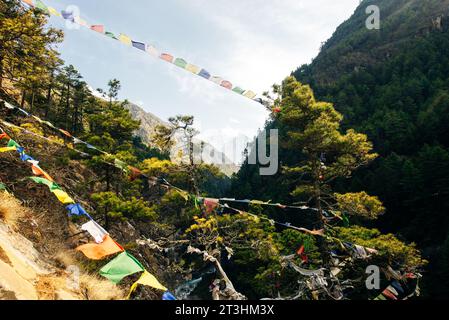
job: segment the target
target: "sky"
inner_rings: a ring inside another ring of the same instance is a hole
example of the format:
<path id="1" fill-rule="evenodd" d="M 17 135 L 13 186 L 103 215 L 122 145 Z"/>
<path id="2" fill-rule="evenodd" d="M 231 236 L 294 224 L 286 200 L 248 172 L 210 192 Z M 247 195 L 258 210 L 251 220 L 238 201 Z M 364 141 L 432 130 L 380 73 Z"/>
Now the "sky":
<path id="1" fill-rule="evenodd" d="M 230 81 L 234 84 L 261 94 L 275 83 L 279 83 L 300 65 L 310 62 L 318 54 L 321 43 L 327 40 L 341 23 L 350 17 L 360 0 L 285 0 L 277 1 L 255 0 L 178 0 L 151 1 L 145 0 L 122 1 L 116 0 L 42 0 L 46 4 L 60 11 L 70 6 L 77 6 L 81 18 L 92 24 L 101 24 L 115 34 L 125 33 L 134 40 L 155 45 L 159 50 L 184 59 Z M 199 138 L 208 142 L 222 152 L 235 137 L 255 137 L 258 129 L 263 127 L 269 113 L 263 106 L 188 72 L 133 48 L 82 27 L 78 29 L 70 28 L 63 19 L 52 17 L 49 24 L 65 31 L 65 41 L 58 46 L 62 59 L 76 67 L 90 86 L 94 88 L 105 88 L 109 79 L 118 78 L 122 85 L 119 99 L 127 99 L 164 120 L 179 114 L 195 116 L 195 128 L 201 132 Z M 238 163 L 242 151 L 241 147 L 228 157 Z"/>

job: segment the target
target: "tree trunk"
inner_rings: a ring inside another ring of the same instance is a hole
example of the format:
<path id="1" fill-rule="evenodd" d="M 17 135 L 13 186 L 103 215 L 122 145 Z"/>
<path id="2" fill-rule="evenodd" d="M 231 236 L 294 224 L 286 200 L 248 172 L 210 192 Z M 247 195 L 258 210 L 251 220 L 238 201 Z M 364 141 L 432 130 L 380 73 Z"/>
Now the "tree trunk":
<path id="1" fill-rule="evenodd" d="M 26 90 L 25 89 L 23 90 L 22 91 L 21 97 L 21 101 L 20 105 L 23 110 L 24 106 L 24 105 L 26 97 Z"/>
<path id="2" fill-rule="evenodd" d="M 54 74 L 54 69 L 51 74 L 51 78 L 49 86 L 47 92 L 47 103 L 45 109 L 45 117 L 47 120 L 48 116 L 52 101 L 51 97 L 51 93 L 53 88 Z"/>

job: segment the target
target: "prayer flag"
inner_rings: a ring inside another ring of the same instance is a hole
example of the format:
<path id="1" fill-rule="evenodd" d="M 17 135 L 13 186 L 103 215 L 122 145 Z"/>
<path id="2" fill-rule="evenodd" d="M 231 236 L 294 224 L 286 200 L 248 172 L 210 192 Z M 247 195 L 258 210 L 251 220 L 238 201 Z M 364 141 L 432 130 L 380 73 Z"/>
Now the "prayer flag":
<path id="1" fill-rule="evenodd" d="M 24 2 L 31 6 L 34 6 L 34 4 L 33 0 L 23 0 L 23 2 Z"/>
<path id="2" fill-rule="evenodd" d="M 221 82 L 221 86 L 230 90 L 231 90 L 233 86 L 232 87 L 232 83 L 226 80 L 224 80 Z"/>
<path id="3" fill-rule="evenodd" d="M 107 31 L 106 30 L 105 35 L 113 39 L 118 40 L 116 37 L 112 32 Z"/>
<path id="4" fill-rule="evenodd" d="M 130 291 L 128 295 L 128 300 L 131 295 L 133 291 L 135 291 L 138 285 L 142 285 L 165 291 L 167 291 L 167 287 L 166 289 L 152 274 L 145 270 L 144 271 L 140 278 L 131 286 Z"/>
<path id="5" fill-rule="evenodd" d="M 43 176 L 47 179 L 51 181 L 54 181 L 53 178 L 52 178 L 36 164 L 32 163 L 32 171 L 34 175 L 39 176 Z"/>
<path id="6" fill-rule="evenodd" d="M 103 242 L 97 244 L 91 243 L 80 246 L 76 248 L 77 251 L 81 251 L 87 258 L 94 260 L 101 260 L 110 255 L 124 251 L 125 250 L 108 235 L 105 235 Z M 108 263 L 102 270 L 109 265 Z M 101 275 L 101 269 L 100 272 Z M 111 261 L 112 262 L 115 260 Z"/>
<path id="7" fill-rule="evenodd" d="M 47 179 L 40 177 L 30 177 L 28 178 L 36 183 L 41 184 L 42 184 L 46 185 L 50 190 L 51 186 L 52 188 L 53 182 Z"/>
<path id="8" fill-rule="evenodd" d="M 123 43 L 129 46 L 133 45 L 132 44 L 132 39 L 127 36 L 123 34 L 120 34 L 118 40 Z"/>
<path id="9" fill-rule="evenodd" d="M 201 70 L 202 69 L 196 66 L 191 64 L 187 64 L 185 68 L 186 70 L 191 72 L 195 74 L 198 74 Z"/>
<path id="10" fill-rule="evenodd" d="M 74 13 L 70 11 L 68 11 L 62 10 L 61 13 L 64 19 L 69 20 L 74 21 Z"/>
<path id="11" fill-rule="evenodd" d="M 68 131 L 61 129 L 59 129 L 59 131 L 68 137 L 72 137 L 72 136 Z"/>
<path id="12" fill-rule="evenodd" d="M 172 55 L 166 53 L 162 53 L 160 56 L 161 59 L 166 61 L 172 63 L 174 58 Z"/>
<path id="13" fill-rule="evenodd" d="M 256 96 L 256 95 L 253 91 L 249 90 L 247 90 L 244 94 L 244 96 L 250 99 L 254 99 Z"/>
<path id="14" fill-rule="evenodd" d="M 160 53 L 159 52 L 153 45 L 149 44 L 148 46 L 147 44 L 146 50 L 149 54 L 155 57 L 159 57 Z"/>
<path id="15" fill-rule="evenodd" d="M 181 58 L 177 58 L 174 62 L 175 65 L 181 68 L 185 68 L 187 66 L 187 62 L 183 59 Z"/>
<path id="16" fill-rule="evenodd" d="M 114 160 L 114 165 L 118 168 L 125 172 L 128 172 L 128 165 L 124 162 L 116 158 Z"/>
<path id="17" fill-rule="evenodd" d="M 144 271 L 144 268 L 140 262 L 134 257 L 130 254 L 125 251 L 119 255 L 103 267 L 99 272 L 99 274 L 107 278 L 111 281 L 117 284 L 125 277 L 131 275 L 135 273 Z"/>
<path id="18" fill-rule="evenodd" d="M 90 29 L 99 33 L 100 33 L 104 34 L 105 30 L 103 25 L 92 25 L 90 28 Z"/>
<path id="19" fill-rule="evenodd" d="M 41 10 L 44 11 L 44 12 L 49 14 L 49 12 L 47 6 L 40 0 L 36 0 L 35 6 L 36 8 Z"/>
<path id="20" fill-rule="evenodd" d="M 169 292 L 168 291 L 164 293 L 162 297 L 162 300 L 177 300 L 175 296 Z"/>
<path id="21" fill-rule="evenodd" d="M 21 154 L 20 152 L 20 157 L 21 161 L 34 161 L 34 159 L 30 156 L 26 154 L 23 151 Z"/>
<path id="22" fill-rule="evenodd" d="M 130 166 L 128 166 L 128 168 L 130 172 L 130 180 L 133 181 L 142 175 L 142 172 L 138 169 L 134 167 Z"/>
<path id="23" fill-rule="evenodd" d="M 0 190 L 5 191 L 6 191 L 6 186 L 2 183 L 0 183 Z"/>
<path id="24" fill-rule="evenodd" d="M 4 132 L 0 134 L 0 140 L 5 139 L 11 140 L 11 139 L 8 135 L 8 134 Z"/>
<path id="25" fill-rule="evenodd" d="M 0 153 L 8 152 L 11 151 L 15 151 L 17 150 L 16 147 L 4 147 L 0 148 Z"/>
<path id="26" fill-rule="evenodd" d="M 20 145 L 15 141 L 11 139 L 8 141 L 7 147 L 13 147 L 20 148 Z"/>
<path id="27" fill-rule="evenodd" d="M 48 10 L 51 15 L 53 15 L 61 17 L 61 15 L 56 9 L 52 7 L 48 7 Z"/>
<path id="28" fill-rule="evenodd" d="M 235 87 L 232 91 L 233 91 L 239 94 L 243 94 L 245 91 L 245 90 L 239 87 Z"/>
<path id="29" fill-rule="evenodd" d="M 224 80 L 220 77 L 218 76 L 213 76 L 210 78 L 210 82 L 211 81 L 217 84 L 222 84 L 220 83 Z"/>
<path id="30" fill-rule="evenodd" d="M 61 203 L 66 204 L 74 204 L 75 202 L 67 193 L 59 189 L 55 189 L 50 191 L 55 194 L 55 195 Z"/>
<path id="31" fill-rule="evenodd" d="M 204 77 L 202 78 L 209 79 L 211 77 L 210 73 L 206 70 L 205 69 L 201 69 L 200 73 L 199 71 L 199 76 Z"/>
<path id="32" fill-rule="evenodd" d="M 15 109 L 16 107 L 5 101 L 4 100 L 5 106 L 5 107 L 11 110 Z"/>
<path id="33" fill-rule="evenodd" d="M 132 41 L 132 46 L 140 50 L 144 51 L 146 50 L 146 46 L 145 44 L 140 42 Z"/>
<path id="34" fill-rule="evenodd" d="M 81 229 L 88 232 L 95 240 L 98 243 L 102 243 L 106 235 L 108 235 L 108 232 L 97 223 L 93 220 L 90 221 L 82 225 Z"/>
<path id="35" fill-rule="evenodd" d="M 205 200 L 204 198 L 204 205 L 206 209 L 206 213 L 210 214 L 211 213 L 217 208 L 219 204 L 219 200 L 217 199 L 210 198 L 206 198 Z"/>
<path id="36" fill-rule="evenodd" d="M 91 219 L 92 219 L 90 216 L 80 204 L 71 204 L 66 207 L 66 208 L 69 212 L 68 214 L 69 216 L 76 215 L 78 216 L 85 215 Z"/>

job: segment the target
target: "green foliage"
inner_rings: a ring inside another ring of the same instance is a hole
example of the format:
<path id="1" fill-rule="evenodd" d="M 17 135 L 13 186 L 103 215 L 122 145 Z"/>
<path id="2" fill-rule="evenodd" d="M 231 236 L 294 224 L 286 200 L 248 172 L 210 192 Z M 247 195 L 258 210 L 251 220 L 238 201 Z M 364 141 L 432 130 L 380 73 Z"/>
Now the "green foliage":
<path id="1" fill-rule="evenodd" d="M 382 204 L 377 197 L 370 196 L 364 192 L 358 193 L 334 194 L 337 203 L 338 209 L 341 212 L 348 213 L 352 215 L 360 216 L 369 219 L 377 219 L 379 215 L 383 214 L 386 211 Z"/>
<path id="2" fill-rule="evenodd" d="M 404 268 L 410 270 L 416 270 L 425 265 L 428 262 L 422 259 L 419 252 L 416 248 L 415 244 L 407 244 L 397 239 L 393 234 L 382 234 L 376 229 L 369 229 L 359 226 L 354 226 L 349 228 L 338 227 L 335 229 L 337 232 L 337 237 L 343 241 L 354 243 L 370 248 L 375 248 L 379 253 L 377 257 L 378 261 L 383 261 L 383 265 L 390 264 L 390 265 L 399 264 Z"/>
<path id="3" fill-rule="evenodd" d="M 133 197 L 127 200 L 123 199 L 112 192 L 102 192 L 100 193 L 96 193 L 92 195 L 92 199 L 96 204 L 98 211 L 106 213 L 112 219 L 124 220 L 131 219 L 147 221 L 152 221 L 156 219 L 157 215 L 153 208 L 148 205 L 144 200 Z"/>

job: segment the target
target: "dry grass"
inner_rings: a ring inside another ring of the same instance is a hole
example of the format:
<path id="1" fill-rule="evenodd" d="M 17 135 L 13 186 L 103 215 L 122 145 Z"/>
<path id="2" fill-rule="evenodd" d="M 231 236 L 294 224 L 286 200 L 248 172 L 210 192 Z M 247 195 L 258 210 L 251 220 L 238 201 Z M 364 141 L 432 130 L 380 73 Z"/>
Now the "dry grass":
<path id="1" fill-rule="evenodd" d="M 71 251 L 63 250 L 59 250 L 54 257 L 55 262 L 58 264 L 58 267 L 65 268 L 78 264 L 77 260 L 74 255 Z"/>
<path id="2" fill-rule="evenodd" d="M 80 290 L 82 294 L 84 299 L 89 300 L 121 300 L 125 299 L 125 295 L 123 291 L 113 283 L 108 280 L 101 279 L 97 276 L 85 274 L 80 276 Z"/>
<path id="3" fill-rule="evenodd" d="M 0 220 L 9 225 L 15 228 L 20 220 L 29 213 L 29 209 L 23 207 L 19 200 L 9 194 L 5 192 L 0 192 Z"/>

